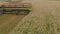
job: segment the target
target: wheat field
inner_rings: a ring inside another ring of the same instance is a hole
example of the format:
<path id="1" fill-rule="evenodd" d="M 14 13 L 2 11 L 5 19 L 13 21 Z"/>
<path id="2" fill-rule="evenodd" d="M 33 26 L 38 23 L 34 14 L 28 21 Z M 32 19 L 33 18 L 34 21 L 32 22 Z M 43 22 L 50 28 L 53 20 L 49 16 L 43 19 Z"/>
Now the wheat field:
<path id="1" fill-rule="evenodd" d="M 30 13 L 29 15 L 28 15 L 21 21 L 19 23 L 9 34 L 60 34 L 60 1 L 56 1 L 44 0 L 31 0 L 32 5 L 33 9 Z"/>
<path id="2" fill-rule="evenodd" d="M 16 16 L 16 15 L 3 15 L 3 16 L 0 16 L 0 34 L 60 34 L 60 1 L 52 1 L 52 0 L 26 0 L 25 2 L 27 2 L 27 1 L 29 2 L 29 1 L 31 1 L 32 7 L 33 10 L 27 15 L 25 17 L 21 15 L 20 16 Z M 24 18 L 23 17 L 24 17 Z M 23 19 L 22 19 L 23 18 Z"/>

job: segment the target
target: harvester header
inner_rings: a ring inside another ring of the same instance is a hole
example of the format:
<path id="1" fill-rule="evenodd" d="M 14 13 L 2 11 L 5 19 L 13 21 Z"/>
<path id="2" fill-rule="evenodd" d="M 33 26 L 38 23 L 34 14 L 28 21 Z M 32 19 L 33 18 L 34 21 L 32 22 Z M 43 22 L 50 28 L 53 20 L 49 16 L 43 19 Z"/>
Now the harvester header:
<path id="1" fill-rule="evenodd" d="M 18 14 L 16 15 L 21 14 L 27 15 L 31 10 L 29 10 L 33 8 L 32 7 L 30 3 L 23 3 L 11 2 L 6 2 L 8 3 L 1 4 L 0 7 L 0 12 L 1 16 L 3 14 Z"/>

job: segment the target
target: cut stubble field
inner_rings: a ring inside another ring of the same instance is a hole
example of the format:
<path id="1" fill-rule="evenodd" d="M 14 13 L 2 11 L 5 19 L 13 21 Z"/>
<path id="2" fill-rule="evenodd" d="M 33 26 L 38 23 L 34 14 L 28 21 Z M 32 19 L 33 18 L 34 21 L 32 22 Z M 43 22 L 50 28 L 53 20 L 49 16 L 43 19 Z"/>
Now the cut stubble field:
<path id="1" fill-rule="evenodd" d="M 0 15 L 0 34 L 8 34 L 19 22 L 24 16 L 25 15 Z"/>

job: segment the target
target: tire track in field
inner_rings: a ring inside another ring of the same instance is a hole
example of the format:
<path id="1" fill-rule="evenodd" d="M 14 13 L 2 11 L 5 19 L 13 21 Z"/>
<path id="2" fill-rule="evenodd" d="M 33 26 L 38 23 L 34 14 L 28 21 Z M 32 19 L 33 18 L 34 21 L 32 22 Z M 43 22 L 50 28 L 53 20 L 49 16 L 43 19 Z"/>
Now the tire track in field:
<path id="1" fill-rule="evenodd" d="M 0 25 L 0 34 L 8 34 L 9 32 L 10 31 L 15 27 L 24 16 L 18 16 L 14 15 L 16 16 L 11 16 L 11 19 L 9 16 L 9 20 L 7 19 L 8 20 L 4 23 Z"/>

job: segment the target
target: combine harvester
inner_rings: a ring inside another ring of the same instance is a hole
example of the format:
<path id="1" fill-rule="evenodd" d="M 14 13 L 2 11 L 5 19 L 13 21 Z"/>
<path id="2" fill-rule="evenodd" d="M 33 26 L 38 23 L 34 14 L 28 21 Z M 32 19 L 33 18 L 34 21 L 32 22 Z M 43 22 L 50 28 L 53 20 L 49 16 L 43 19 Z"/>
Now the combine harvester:
<path id="1" fill-rule="evenodd" d="M 5 3 L 1 2 L 3 4 L 0 4 L 0 15 L 7 14 L 12 14 L 21 15 L 19 14 L 24 15 L 30 14 L 29 13 L 32 9 L 32 7 L 30 3 L 26 3 L 16 2 L 9 1 L 11 2 L 3 2 Z"/>

